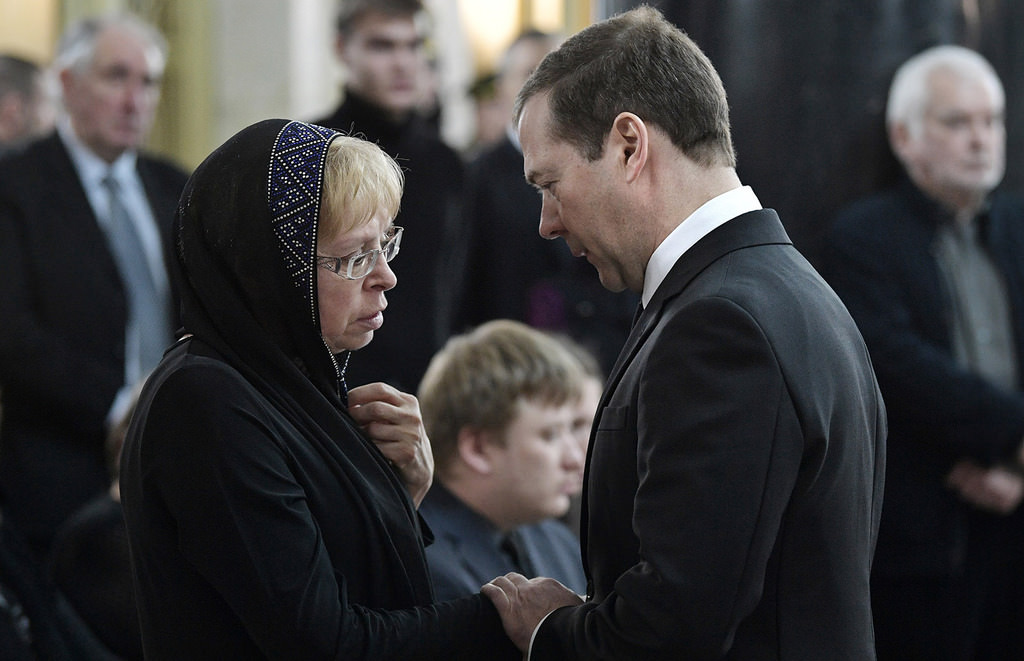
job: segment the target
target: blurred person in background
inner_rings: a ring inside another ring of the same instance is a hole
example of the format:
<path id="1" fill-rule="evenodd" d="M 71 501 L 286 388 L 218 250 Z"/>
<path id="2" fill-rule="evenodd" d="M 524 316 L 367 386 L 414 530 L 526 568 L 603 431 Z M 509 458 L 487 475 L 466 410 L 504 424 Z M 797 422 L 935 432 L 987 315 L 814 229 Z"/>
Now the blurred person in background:
<path id="1" fill-rule="evenodd" d="M 458 155 L 440 139 L 436 126 L 421 114 L 424 92 L 435 75 L 425 59 L 426 15 L 421 0 L 341 0 L 336 21 L 336 53 L 346 72 L 341 104 L 331 114 L 312 123 L 356 135 L 378 144 L 402 166 L 406 177 L 405 192 L 397 222 L 405 228 L 409 255 L 396 268 L 402 282 L 389 297 L 394 308 L 372 344 L 351 357 L 346 373 L 351 384 L 383 381 L 408 392 L 415 389 L 430 359 L 450 334 L 455 282 L 466 277 L 463 269 L 465 248 L 459 213 L 463 180 L 463 165 Z"/>
<path id="2" fill-rule="evenodd" d="M 495 104 L 503 115 L 503 135 L 496 143 L 476 157 L 467 168 L 464 239 L 468 243 L 466 274 L 460 284 L 454 328 L 467 329 L 491 319 L 514 319 L 539 328 L 569 335 L 598 356 L 603 370 L 609 370 L 628 333 L 637 298 L 630 293 L 610 293 L 594 278 L 590 267 L 574 259 L 565 244 L 544 240 L 536 231 L 542 201 L 523 177 L 523 152 L 512 124 L 512 106 L 517 92 L 542 59 L 562 41 L 560 36 L 530 29 L 518 36 L 503 54 L 495 83 Z"/>
<path id="3" fill-rule="evenodd" d="M 83 505 L 62 524 L 56 533 L 48 563 L 48 569 L 54 583 L 78 615 L 104 645 L 124 661 L 142 661 L 143 651 L 138 616 L 132 581 L 128 541 L 120 495 L 120 459 L 127 429 L 141 389 L 141 382 L 133 393 L 131 405 L 111 430 L 106 441 L 106 455 L 110 476 L 110 488 Z"/>
<path id="4" fill-rule="evenodd" d="M 600 402 L 604 386 L 605 376 L 596 356 L 581 344 L 562 334 L 558 337 L 566 347 L 578 360 L 583 371 L 583 378 L 580 395 L 574 403 L 574 415 L 572 423 L 572 430 L 583 456 L 587 457 L 592 427 Z M 569 511 L 561 518 L 579 538 L 581 527 L 581 515 L 582 493 L 585 476 L 585 464 L 580 466 L 578 474 L 579 490 L 571 497 Z"/>
<path id="5" fill-rule="evenodd" d="M 420 508 L 436 539 L 426 552 L 438 598 L 444 599 L 478 592 L 483 583 L 513 570 L 528 576 L 550 576 L 581 593 L 586 586 L 576 537 L 557 519 L 567 513 L 571 498 L 578 493 L 585 454 L 576 435 L 576 405 L 582 394 L 584 376 L 581 363 L 560 341 L 543 332 L 511 320 L 490 321 L 468 333 L 452 337 L 431 362 L 418 391 L 426 428 L 436 455 L 436 480 Z"/>
<path id="6" fill-rule="evenodd" d="M 130 405 L 132 389 L 157 364 L 177 325 L 171 278 L 168 272 L 171 224 L 186 175 L 174 165 L 139 151 L 152 123 L 167 55 L 165 40 L 153 27 L 131 14 L 113 13 L 85 18 L 70 25 L 58 43 L 54 69 L 59 77 L 63 109 L 55 131 L 0 162 L 0 319 L 0 386 L 4 402 L 0 425 L 0 486 L 6 500 L 6 514 L 16 521 L 39 557 L 45 557 L 55 531 L 77 508 L 108 489 L 110 482 L 104 447 L 108 431 Z"/>
<path id="7" fill-rule="evenodd" d="M 872 577 L 872 598 L 879 659 L 987 660 L 1024 658 L 1024 587 L 1020 551 L 1024 542 L 1024 516 L 1019 507 L 1024 491 L 1024 258 L 1024 199 L 996 189 L 1005 174 L 1005 89 L 991 65 L 976 51 L 945 44 L 921 52 L 900 65 L 890 85 L 886 117 L 890 145 L 907 174 L 897 186 L 855 202 L 838 216 L 826 239 L 824 273 L 853 315 L 867 342 L 887 406 L 890 433 L 886 493 Z"/>
<path id="8" fill-rule="evenodd" d="M 12 54 L 0 54 L 0 156 L 51 130 L 54 119 L 54 107 L 45 88 L 43 72 L 35 63 Z"/>

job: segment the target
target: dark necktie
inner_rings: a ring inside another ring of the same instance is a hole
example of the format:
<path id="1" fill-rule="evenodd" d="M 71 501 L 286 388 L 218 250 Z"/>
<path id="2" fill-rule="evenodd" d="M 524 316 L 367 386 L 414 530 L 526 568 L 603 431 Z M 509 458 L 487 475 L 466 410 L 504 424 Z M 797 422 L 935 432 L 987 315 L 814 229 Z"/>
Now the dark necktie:
<path id="1" fill-rule="evenodd" d="M 501 550 L 506 557 L 511 561 L 514 568 L 520 573 L 524 575 L 528 578 L 533 578 L 536 574 L 521 538 L 515 530 L 502 537 L 500 545 Z"/>
<path id="2" fill-rule="evenodd" d="M 635 311 L 631 325 L 631 327 L 635 326 L 644 312 L 644 308 L 642 303 L 638 303 L 637 307 Z"/>
<path id="3" fill-rule="evenodd" d="M 122 200 L 120 185 L 114 176 L 108 173 L 102 182 L 109 195 L 109 226 L 107 230 L 108 244 L 114 255 L 127 297 L 129 314 L 125 340 L 126 383 L 133 383 L 146 374 L 157 364 L 170 340 L 168 307 L 160 293 L 146 257 L 136 226 Z"/>

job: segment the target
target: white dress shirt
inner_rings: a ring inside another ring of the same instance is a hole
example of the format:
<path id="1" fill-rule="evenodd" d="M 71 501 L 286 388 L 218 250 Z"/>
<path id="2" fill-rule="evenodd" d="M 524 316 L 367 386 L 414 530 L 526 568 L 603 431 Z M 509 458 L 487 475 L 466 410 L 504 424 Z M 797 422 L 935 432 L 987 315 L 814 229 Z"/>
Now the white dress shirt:
<path id="1" fill-rule="evenodd" d="M 742 214 L 763 208 L 757 197 L 749 186 L 741 186 L 721 194 L 706 202 L 676 227 L 656 249 L 649 260 L 646 270 L 641 301 L 645 308 L 656 291 L 680 257 L 702 238 L 721 225 Z"/>

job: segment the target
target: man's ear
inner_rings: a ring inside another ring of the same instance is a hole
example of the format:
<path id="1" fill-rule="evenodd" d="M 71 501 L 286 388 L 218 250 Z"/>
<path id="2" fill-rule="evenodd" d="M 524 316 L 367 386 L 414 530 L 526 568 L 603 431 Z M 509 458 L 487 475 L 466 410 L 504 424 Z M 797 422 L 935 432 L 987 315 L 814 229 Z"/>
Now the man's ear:
<path id="1" fill-rule="evenodd" d="M 649 157 L 650 137 L 647 127 L 641 118 L 630 112 L 622 112 L 615 119 L 609 136 L 607 148 L 611 150 L 615 157 L 622 165 L 627 182 L 632 183 L 637 179 L 645 166 Z"/>
<path id="2" fill-rule="evenodd" d="M 60 71 L 58 75 L 58 80 L 65 98 L 70 95 L 69 91 L 75 84 L 76 80 L 75 75 L 68 67 Z"/>
<path id="3" fill-rule="evenodd" d="M 891 148 L 893 152 L 901 162 L 907 162 L 909 153 L 913 142 L 908 126 L 903 122 L 893 122 L 887 126 L 888 137 Z"/>
<path id="4" fill-rule="evenodd" d="M 491 475 L 494 470 L 494 459 L 491 451 L 494 445 L 488 432 L 470 427 L 464 427 L 458 432 L 457 443 L 457 453 L 462 462 L 473 471 L 482 475 Z"/>
<path id="5" fill-rule="evenodd" d="M 0 96 L 0 136 L 6 137 L 15 135 L 24 114 L 24 99 L 18 94 L 12 91 Z"/>
<path id="6" fill-rule="evenodd" d="M 345 49 L 346 43 L 346 36 L 339 32 L 335 34 L 334 48 L 335 54 L 338 59 L 344 63 L 346 63 Z"/>

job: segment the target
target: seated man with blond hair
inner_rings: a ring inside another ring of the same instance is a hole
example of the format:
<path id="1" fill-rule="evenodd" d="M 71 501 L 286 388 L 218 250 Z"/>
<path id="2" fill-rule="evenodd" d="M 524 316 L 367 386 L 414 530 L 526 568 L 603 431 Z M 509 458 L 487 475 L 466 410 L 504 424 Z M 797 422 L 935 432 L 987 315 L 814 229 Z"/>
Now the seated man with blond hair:
<path id="1" fill-rule="evenodd" d="M 478 592 L 483 583 L 513 570 L 529 576 L 549 576 L 580 592 L 586 589 L 577 539 L 558 518 L 568 511 L 571 496 L 580 490 L 579 475 L 585 456 L 573 433 L 576 401 L 581 397 L 584 374 L 577 358 L 555 338 L 518 322 L 503 320 L 486 323 L 470 333 L 454 337 L 432 360 L 417 393 L 435 457 L 436 479 L 419 510 L 434 532 L 435 542 L 426 549 L 437 598 L 444 600 Z"/>

